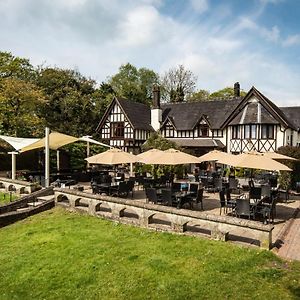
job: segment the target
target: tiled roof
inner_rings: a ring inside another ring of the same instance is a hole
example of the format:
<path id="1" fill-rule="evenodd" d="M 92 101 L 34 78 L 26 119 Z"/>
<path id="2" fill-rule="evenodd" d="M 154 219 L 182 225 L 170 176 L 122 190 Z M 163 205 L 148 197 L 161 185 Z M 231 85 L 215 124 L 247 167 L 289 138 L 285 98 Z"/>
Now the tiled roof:
<path id="1" fill-rule="evenodd" d="M 118 103 L 119 102 L 125 113 L 134 127 L 135 129 L 139 129 L 153 131 L 153 129 L 151 125 L 151 112 L 150 107 L 144 104 L 135 102 L 131 100 L 129 100 L 122 98 L 117 98 Z"/>
<path id="2" fill-rule="evenodd" d="M 205 115 L 210 124 L 212 129 L 218 129 L 221 125 L 227 118 L 237 105 L 241 102 L 241 98 L 237 98 L 230 100 L 216 100 L 196 102 L 186 103 L 180 103 L 164 104 L 162 105 L 163 115 L 162 119 L 165 120 L 167 116 L 171 117 L 178 131 L 179 130 L 189 130 L 193 129 L 202 116 Z"/>
<path id="3" fill-rule="evenodd" d="M 220 140 L 216 139 L 208 139 L 210 138 L 205 139 L 201 138 L 202 139 L 195 139 L 177 138 L 169 138 L 168 140 L 175 142 L 178 145 L 184 147 L 204 147 L 221 148 L 225 148 L 225 146 Z"/>
<path id="4" fill-rule="evenodd" d="M 295 106 L 297 107 L 280 107 L 280 109 L 285 115 L 290 122 L 294 125 L 295 129 L 299 129 L 300 127 L 300 106 Z"/>

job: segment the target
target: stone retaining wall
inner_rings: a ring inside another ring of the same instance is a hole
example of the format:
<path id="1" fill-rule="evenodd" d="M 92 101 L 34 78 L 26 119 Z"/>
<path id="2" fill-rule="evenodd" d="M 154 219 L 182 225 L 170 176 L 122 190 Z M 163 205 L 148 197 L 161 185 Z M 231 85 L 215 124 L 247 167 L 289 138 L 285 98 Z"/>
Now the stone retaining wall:
<path id="1" fill-rule="evenodd" d="M 38 190 L 38 186 L 35 184 L 30 182 L 19 180 L 14 180 L 7 178 L 0 177 L 0 187 L 6 188 L 4 189 L 7 191 L 15 191 L 20 194 L 27 193 L 31 193 Z"/>
<path id="2" fill-rule="evenodd" d="M 18 209 L 27 207 L 27 205 L 29 202 L 33 202 L 39 197 L 45 196 L 53 194 L 53 187 L 48 187 L 50 188 L 43 189 L 30 194 L 25 196 L 18 200 L 2 206 L 0 206 L 0 215 L 11 212 L 15 211 Z"/>
<path id="3" fill-rule="evenodd" d="M 54 188 L 55 203 L 73 210 L 82 211 L 95 216 L 99 216 L 114 220 L 119 222 L 137 225 L 146 228 L 150 228 L 158 230 L 164 230 L 181 233 L 186 233 L 188 228 L 193 226 L 210 233 L 211 238 L 227 241 L 231 235 L 236 235 L 236 232 L 242 232 L 243 237 L 254 236 L 259 243 L 260 247 L 270 249 L 272 245 L 272 231 L 275 226 L 269 225 L 265 225 L 258 222 L 226 216 L 213 215 L 206 212 L 195 211 L 170 207 L 166 206 L 140 202 L 136 200 L 132 200 L 93 194 L 71 190 L 70 189 Z"/>

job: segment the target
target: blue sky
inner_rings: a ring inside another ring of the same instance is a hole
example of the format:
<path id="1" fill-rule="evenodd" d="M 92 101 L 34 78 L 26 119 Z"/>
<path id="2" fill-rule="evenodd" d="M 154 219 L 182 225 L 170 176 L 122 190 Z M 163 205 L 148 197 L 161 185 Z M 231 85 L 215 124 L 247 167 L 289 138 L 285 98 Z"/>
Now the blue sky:
<path id="1" fill-rule="evenodd" d="M 116 73 L 120 65 L 129 62 L 138 67 L 147 67 L 163 75 L 171 67 L 183 64 L 197 75 L 197 88 L 214 91 L 239 81 L 245 92 L 254 85 L 279 106 L 300 105 L 300 1 L 296 0 L 142 0 L 0 0 L 0 51 L 9 51 L 16 55 L 29 58 L 34 65 L 54 66 L 78 69 L 82 73 L 95 79 L 99 82 Z"/>

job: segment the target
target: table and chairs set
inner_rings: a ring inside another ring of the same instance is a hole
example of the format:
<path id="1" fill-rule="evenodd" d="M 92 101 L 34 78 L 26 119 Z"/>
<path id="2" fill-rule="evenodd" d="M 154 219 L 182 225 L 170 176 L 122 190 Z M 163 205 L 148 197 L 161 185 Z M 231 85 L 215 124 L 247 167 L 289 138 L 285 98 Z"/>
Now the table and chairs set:
<path id="1" fill-rule="evenodd" d="M 230 188 L 224 188 L 219 191 L 220 207 L 220 216 L 222 211 L 227 214 L 228 213 L 233 216 L 240 217 L 238 218 L 244 217 L 255 220 L 260 220 L 264 223 L 273 223 L 276 215 L 276 205 L 278 198 L 278 192 L 269 185 L 253 186 L 249 185 L 249 191 L 238 194 L 234 197 L 232 196 Z"/>
<path id="2" fill-rule="evenodd" d="M 200 207 L 203 211 L 203 188 L 196 182 L 192 183 L 182 182 L 173 182 L 170 186 L 160 187 L 146 187 L 145 190 L 147 202 L 151 202 L 155 204 L 160 204 L 180 208 L 188 208 L 192 209 L 200 204 Z"/>

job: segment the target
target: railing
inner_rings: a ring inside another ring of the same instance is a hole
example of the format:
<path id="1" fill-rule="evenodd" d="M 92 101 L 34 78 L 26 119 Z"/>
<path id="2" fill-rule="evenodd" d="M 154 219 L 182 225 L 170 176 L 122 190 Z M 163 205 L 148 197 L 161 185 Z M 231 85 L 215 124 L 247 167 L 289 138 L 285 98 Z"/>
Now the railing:
<path id="1" fill-rule="evenodd" d="M 61 205 L 70 209 L 88 213 L 89 214 L 102 217 L 120 222 L 157 230 L 177 232 L 194 235 L 207 235 L 212 238 L 225 241 L 230 240 L 241 240 L 258 245 L 263 248 L 271 249 L 272 244 L 272 231 L 275 226 L 267 225 L 253 221 L 227 216 L 220 216 L 211 214 L 201 211 L 194 211 L 147 203 L 143 203 L 137 200 L 132 200 L 93 194 L 68 189 L 56 188 L 54 190 L 56 205 Z"/>

